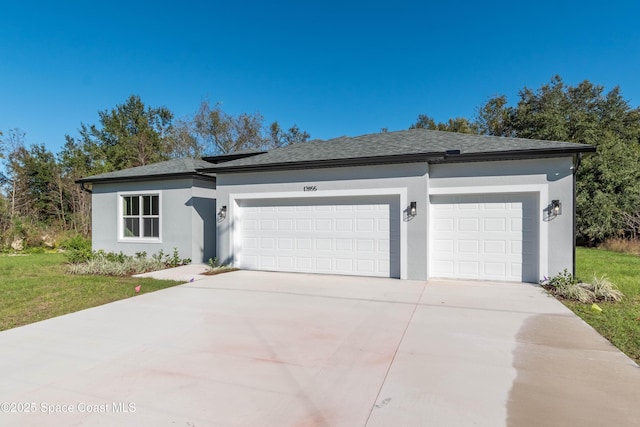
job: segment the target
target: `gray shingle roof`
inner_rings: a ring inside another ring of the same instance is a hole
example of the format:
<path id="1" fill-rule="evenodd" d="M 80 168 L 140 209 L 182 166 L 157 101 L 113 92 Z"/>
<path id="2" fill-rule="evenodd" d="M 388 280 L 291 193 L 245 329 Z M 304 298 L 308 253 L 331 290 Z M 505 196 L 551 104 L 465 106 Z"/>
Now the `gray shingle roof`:
<path id="1" fill-rule="evenodd" d="M 352 137 L 341 137 L 325 141 L 316 140 L 275 149 L 263 154 L 231 161 L 214 166 L 210 165 L 209 170 L 223 170 L 256 168 L 299 163 L 304 164 L 309 162 L 328 163 L 353 159 L 391 158 L 395 156 L 428 155 L 443 155 L 450 150 L 460 150 L 460 156 L 487 155 L 504 153 L 506 158 L 508 154 L 520 153 L 531 156 L 538 153 L 547 155 L 551 152 L 586 152 L 596 150 L 590 145 L 565 142 L 475 135 L 419 129 L 380 133 Z"/>
<path id="2" fill-rule="evenodd" d="M 185 158 L 180 158 L 142 166 L 100 174 L 83 178 L 77 181 L 79 183 L 91 183 L 105 181 L 131 180 L 154 177 L 155 178 L 182 175 L 196 174 L 199 169 L 210 167 L 211 163 L 199 159 Z"/>

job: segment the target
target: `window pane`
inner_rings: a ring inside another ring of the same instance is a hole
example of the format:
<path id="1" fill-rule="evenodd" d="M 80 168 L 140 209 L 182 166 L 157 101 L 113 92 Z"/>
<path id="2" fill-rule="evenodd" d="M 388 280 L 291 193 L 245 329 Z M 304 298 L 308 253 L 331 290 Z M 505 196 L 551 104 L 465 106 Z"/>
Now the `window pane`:
<path id="1" fill-rule="evenodd" d="M 150 215 L 151 213 L 151 196 L 142 196 L 143 200 L 143 215 Z"/>
<path id="2" fill-rule="evenodd" d="M 144 223 L 144 237 L 159 237 L 159 219 L 157 218 L 145 218 L 143 219 Z"/>
<path id="3" fill-rule="evenodd" d="M 127 216 L 131 215 L 131 197 L 127 196 L 125 196 L 121 199 L 123 199 L 123 212 L 125 216 Z"/>
<path id="4" fill-rule="evenodd" d="M 152 210 L 151 214 L 154 215 L 159 215 L 159 196 L 155 195 L 153 196 L 151 196 L 152 202 Z"/>
<path id="5" fill-rule="evenodd" d="M 139 215 L 140 213 L 139 201 L 139 197 L 137 196 L 132 196 L 131 199 L 131 214 L 129 215 Z"/>
<path id="6" fill-rule="evenodd" d="M 139 229 L 139 219 L 137 218 L 124 218 L 124 236 L 127 237 L 138 237 L 140 236 Z"/>

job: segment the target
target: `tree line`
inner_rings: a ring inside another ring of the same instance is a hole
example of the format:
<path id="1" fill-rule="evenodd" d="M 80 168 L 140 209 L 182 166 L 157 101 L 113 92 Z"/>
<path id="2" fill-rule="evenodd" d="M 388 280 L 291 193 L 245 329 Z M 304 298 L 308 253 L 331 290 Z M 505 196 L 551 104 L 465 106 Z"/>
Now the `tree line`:
<path id="1" fill-rule="evenodd" d="M 60 152 L 52 153 L 42 144 L 26 145 L 24 132 L 16 128 L 0 133 L 0 154 L 5 172 L 0 174 L 0 250 L 20 240 L 29 246 L 41 246 L 57 234 L 70 232 L 90 236 L 91 197 L 74 183 L 81 177 L 183 157 L 197 157 L 255 149 L 263 150 L 308 141 L 311 136 L 294 125 L 284 130 L 277 121 L 267 124 L 260 113 L 227 114 L 220 105 L 204 100 L 191 118 L 177 119 L 167 107 L 148 107 L 138 96 L 132 95 L 122 104 L 111 109 L 98 112 L 98 124 L 81 124 L 76 136 L 68 136 Z M 574 86 L 566 85 L 558 75 L 537 89 L 524 88 L 519 91 L 517 101 L 511 105 L 505 95 L 494 96 L 478 107 L 474 119 L 458 117 L 440 123 L 422 113 L 410 127 L 475 134 L 575 142 L 595 145 L 599 151 L 595 154 L 585 156 L 577 176 L 577 232 L 579 240 L 593 245 L 611 237 L 640 237 L 640 108 L 634 108 L 623 97 L 619 86 L 607 92 L 604 87 L 584 81 Z"/>
<path id="2" fill-rule="evenodd" d="M 597 147 L 597 154 L 585 156 L 577 172 L 577 238 L 584 244 L 596 244 L 612 237 L 631 238 L 640 238 L 640 107 L 633 108 L 623 96 L 618 86 L 607 92 L 603 86 L 584 81 L 574 86 L 566 85 L 559 76 L 554 76 L 548 83 L 535 90 L 525 87 L 519 91 L 517 103 L 510 106 L 506 95 L 493 96 L 477 109 L 476 119 L 456 118 L 438 124 L 430 116 L 420 115 L 411 127 L 487 135 L 585 143 Z"/>
<path id="3" fill-rule="evenodd" d="M 199 157 L 255 149 L 264 150 L 307 141 L 311 136 L 294 125 L 285 130 L 278 122 L 265 123 L 264 117 L 258 113 L 227 114 L 219 104 L 212 104 L 207 100 L 203 101 L 194 115 L 186 119 L 177 119 L 167 107 L 152 107 L 145 105 L 139 96 L 131 95 L 125 102 L 111 109 L 98 112 L 98 124 L 81 124 L 75 136 L 65 135 L 65 144 L 58 153 L 53 153 L 42 144 L 26 145 L 24 132 L 19 129 L 10 129 L 0 136 L 0 157 L 4 167 L 0 175 L 0 249 L 51 246 L 64 234 L 76 233 L 89 238 L 91 229 L 91 197 L 74 182 L 79 178 L 181 157 Z"/>

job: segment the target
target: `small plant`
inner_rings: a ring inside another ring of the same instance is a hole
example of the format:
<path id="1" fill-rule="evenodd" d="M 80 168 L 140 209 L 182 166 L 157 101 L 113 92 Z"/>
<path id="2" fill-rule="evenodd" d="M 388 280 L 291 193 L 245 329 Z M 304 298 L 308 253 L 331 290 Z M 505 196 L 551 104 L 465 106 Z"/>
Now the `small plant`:
<path id="1" fill-rule="evenodd" d="M 102 250 L 90 252 L 84 256 L 73 256 L 79 253 L 75 251 L 71 251 L 71 256 L 67 257 L 70 263 L 67 270 L 72 274 L 90 274 L 120 276 L 136 274 L 160 270 L 170 267 L 174 267 L 191 263 L 189 258 L 181 259 L 177 250 L 175 248 L 172 255 L 165 254 L 162 250 L 148 258 L 146 252 L 139 252 L 132 256 L 126 255 L 122 252 L 106 252 Z"/>
<path id="2" fill-rule="evenodd" d="M 229 272 L 236 271 L 239 269 L 237 268 L 226 265 L 220 265 L 218 258 L 209 258 L 208 263 L 208 267 L 209 267 L 208 271 L 207 271 L 202 274 L 207 275 L 214 275 Z"/>
<path id="3" fill-rule="evenodd" d="M 600 301 L 610 301 L 617 302 L 621 301 L 624 296 L 622 292 L 618 289 L 616 285 L 609 280 L 608 277 L 604 276 L 598 277 L 594 274 L 593 281 L 590 287 L 596 298 Z"/>
<path id="4" fill-rule="evenodd" d="M 162 261 L 164 256 L 165 256 L 164 252 L 161 248 L 157 253 L 152 255 L 151 258 L 160 262 Z"/>
<path id="5" fill-rule="evenodd" d="M 566 270 L 551 278 L 546 278 L 539 283 L 553 294 L 559 297 L 583 303 L 593 303 L 597 301 L 610 301 L 617 302 L 621 300 L 623 295 L 611 281 L 605 276 L 599 278 L 594 275 L 593 284 L 582 283 L 574 276 Z"/>
<path id="6" fill-rule="evenodd" d="M 578 283 L 578 279 L 566 269 L 564 271 L 549 279 L 548 282 L 548 286 L 555 287 L 553 288 L 564 287 L 574 285 Z"/>

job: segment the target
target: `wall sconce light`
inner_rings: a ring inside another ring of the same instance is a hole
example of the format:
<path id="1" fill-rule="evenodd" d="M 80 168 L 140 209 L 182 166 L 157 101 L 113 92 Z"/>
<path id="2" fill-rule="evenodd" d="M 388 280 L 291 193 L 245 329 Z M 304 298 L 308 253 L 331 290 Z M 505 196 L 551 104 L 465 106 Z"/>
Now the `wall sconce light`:
<path id="1" fill-rule="evenodd" d="M 561 205 L 560 201 L 558 200 L 552 200 L 551 205 L 551 213 L 555 216 L 562 214 Z"/>
<path id="2" fill-rule="evenodd" d="M 412 201 L 411 203 L 410 201 L 409 214 L 411 217 L 416 216 L 417 212 L 417 203 L 416 201 Z"/>
<path id="3" fill-rule="evenodd" d="M 218 217 L 222 220 L 226 218 L 227 211 L 227 207 L 226 205 L 221 207 L 218 213 Z"/>

